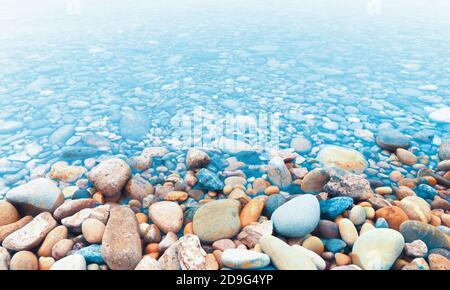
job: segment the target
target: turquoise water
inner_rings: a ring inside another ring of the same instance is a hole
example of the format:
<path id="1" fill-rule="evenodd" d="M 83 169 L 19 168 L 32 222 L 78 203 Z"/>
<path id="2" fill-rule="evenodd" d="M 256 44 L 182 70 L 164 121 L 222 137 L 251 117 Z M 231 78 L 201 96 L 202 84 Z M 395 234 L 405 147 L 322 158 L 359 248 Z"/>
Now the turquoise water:
<path id="1" fill-rule="evenodd" d="M 436 154 L 441 140 L 449 134 L 450 78 L 450 1 L 264 1 L 79 1 L 79 5 L 68 6 L 69 1 L 18 1 L 2 0 L 0 8 L 0 194 L 29 176 L 40 166 L 65 158 L 79 163 L 88 158 L 109 154 L 131 156 L 140 153 L 144 147 L 164 146 L 176 151 L 197 143 L 180 139 L 183 118 L 196 117 L 195 110 L 201 109 L 203 118 L 212 122 L 228 116 L 237 122 L 236 128 L 223 130 L 216 125 L 200 129 L 200 137 L 209 136 L 212 144 L 223 137 L 223 132 L 239 136 L 245 144 L 254 145 L 251 140 L 257 134 L 275 135 L 275 143 L 261 143 L 262 150 L 272 146 L 288 148 L 292 138 L 300 134 L 311 140 L 314 148 L 303 156 L 312 159 L 322 144 L 334 144 L 354 148 L 365 154 L 374 169 L 375 163 L 389 157 L 381 155 L 373 139 L 380 128 L 392 127 L 412 137 L 417 155 L 427 156 L 432 164 L 436 164 Z M 266 116 L 278 124 L 254 128 L 257 116 Z M 381 3 L 372 7 L 369 2 Z"/>

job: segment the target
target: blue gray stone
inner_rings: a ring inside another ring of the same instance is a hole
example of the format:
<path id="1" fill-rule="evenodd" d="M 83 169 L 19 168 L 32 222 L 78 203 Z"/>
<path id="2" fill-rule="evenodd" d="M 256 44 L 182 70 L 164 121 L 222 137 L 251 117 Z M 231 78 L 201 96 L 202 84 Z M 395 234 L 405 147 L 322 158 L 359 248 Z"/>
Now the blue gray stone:
<path id="1" fill-rule="evenodd" d="M 353 204 L 353 199 L 350 197 L 336 197 L 328 200 L 326 200 L 320 201 L 320 211 L 323 218 L 333 220 L 338 216 L 341 214 Z"/>

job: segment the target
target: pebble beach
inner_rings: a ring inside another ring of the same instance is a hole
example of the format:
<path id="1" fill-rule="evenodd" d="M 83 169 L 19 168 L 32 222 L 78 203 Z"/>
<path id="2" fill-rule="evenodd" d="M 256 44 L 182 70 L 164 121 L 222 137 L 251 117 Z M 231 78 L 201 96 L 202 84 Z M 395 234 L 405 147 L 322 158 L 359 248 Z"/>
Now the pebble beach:
<path id="1" fill-rule="evenodd" d="M 406 11 L 402 22 L 389 14 L 375 18 L 356 9 L 345 22 L 330 23 L 316 4 L 301 6 L 286 0 L 285 7 L 263 2 L 255 15 L 246 15 L 257 3 L 236 4 L 240 8 L 183 5 L 177 10 L 160 3 L 150 9 L 142 2 L 125 17 L 120 3 L 113 1 L 106 17 L 99 18 L 83 5 L 80 14 L 60 17 L 14 15 L 7 8 L 0 12 L 0 25 L 9 29 L 7 33 L 0 31 L 0 211 L 0 270 L 450 270 L 450 90 L 448 52 L 450 32 L 435 28 L 450 24 L 444 9 L 421 9 L 424 19 L 434 19 L 425 27 Z M 423 28 L 401 39 L 401 29 L 409 31 L 417 25 Z M 257 142 L 261 136 L 277 136 L 263 143 Z M 260 116 L 268 117 L 269 126 L 261 126 Z M 366 36 L 374 27 L 384 33 Z M 224 128 L 219 124 L 231 121 L 232 126 Z M 367 20 L 372 26 L 357 27 Z"/>

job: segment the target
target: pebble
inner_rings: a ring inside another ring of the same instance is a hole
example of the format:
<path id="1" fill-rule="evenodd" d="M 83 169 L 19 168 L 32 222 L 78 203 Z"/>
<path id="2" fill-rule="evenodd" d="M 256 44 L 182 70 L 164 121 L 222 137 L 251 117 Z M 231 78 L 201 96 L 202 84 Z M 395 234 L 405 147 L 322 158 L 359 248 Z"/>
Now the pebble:
<path id="1" fill-rule="evenodd" d="M 410 243 L 405 243 L 404 251 L 407 256 L 412 257 L 416 257 L 414 258 L 420 257 L 424 257 L 427 255 L 428 251 L 427 245 L 422 241 L 420 240 L 416 240 Z"/>
<path id="2" fill-rule="evenodd" d="M 266 220 L 261 223 L 257 224 L 252 224 L 247 226 L 243 229 L 242 230 L 237 237 L 238 241 L 240 242 L 249 248 L 253 248 L 257 246 L 259 243 L 261 237 L 265 235 L 272 235 L 273 231 L 273 222 L 270 220 Z"/>
<path id="3" fill-rule="evenodd" d="M 147 255 L 142 258 L 142 259 L 138 264 L 135 269 L 136 270 L 161 270 L 160 268 L 157 260 L 150 256 Z"/>
<path id="4" fill-rule="evenodd" d="M 450 138 L 443 140 L 439 148 L 438 157 L 439 155 L 440 160 L 449 160 L 450 158 Z"/>
<path id="5" fill-rule="evenodd" d="M 40 257 L 51 257 L 52 251 L 53 246 L 59 241 L 68 237 L 68 231 L 66 227 L 62 225 L 60 225 L 51 230 L 46 236 L 44 240 L 37 253 Z"/>
<path id="6" fill-rule="evenodd" d="M 336 197 L 326 200 L 322 200 L 319 202 L 320 206 L 320 212 L 323 218 L 333 220 L 338 216 L 340 215 L 347 209 L 353 205 L 353 199 L 350 197 Z"/>
<path id="7" fill-rule="evenodd" d="M 20 216 L 18 212 L 14 206 L 10 203 L 6 201 L 2 200 L 0 200 L 0 227 L 6 225 L 11 224 L 17 222 L 20 218 Z"/>
<path id="8" fill-rule="evenodd" d="M 317 156 L 317 160 L 325 166 L 334 166 L 358 174 L 363 173 L 368 166 L 368 163 L 363 155 L 359 152 L 355 150 L 338 146 L 330 145 L 326 146 L 320 150 Z"/>
<path id="9" fill-rule="evenodd" d="M 132 199 L 134 199 L 142 202 L 147 196 L 154 194 L 154 189 L 151 183 L 144 178 L 139 174 L 136 174 L 129 180 L 125 186 L 124 191 L 126 195 Z"/>
<path id="10" fill-rule="evenodd" d="M 334 169 L 330 175 L 330 180 L 324 187 L 324 191 L 328 193 L 332 196 L 347 196 L 352 198 L 356 200 L 366 200 L 372 197 L 373 193 L 369 183 L 364 177 L 341 170 Z"/>
<path id="11" fill-rule="evenodd" d="M 59 221 L 65 218 L 73 215 L 86 208 L 93 208 L 95 204 L 94 200 L 90 198 L 82 198 L 84 199 L 68 200 L 66 201 L 54 211 L 53 215 L 55 219 Z"/>
<path id="12" fill-rule="evenodd" d="M 273 263 L 277 269 L 282 270 L 317 270 L 317 268 L 311 260 L 309 256 L 293 248 L 281 240 L 271 235 L 266 235 L 260 238 L 260 243 L 261 247 L 264 253 L 268 255 Z"/>
<path id="13" fill-rule="evenodd" d="M 392 207 L 385 207 L 377 210 L 375 216 L 378 219 L 382 219 L 386 220 L 390 228 L 394 229 L 398 231 L 400 227 L 401 224 L 409 219 L 405 212 L 399 207 L 395 206 L 390 206 Z"/>
<path id="14" fill-rule="evenodd" d="M 60 259 L 66 256 L 72 248 L 72 247 L 74 244 L 74 242 L 72 240 L 68 239 L 64 239 L 59 241 L 52 247 L 52 257 L 56 260 Z"/>
<path id="15" fill-rule="evenodd" d="M 396 151 L 396 155 L 398 158 L 403 164 L 410 165 L 417 163 L 418 160 L 416 156 L 410 151 L 406 150 L 402 148 L 397 148 Z"/>
<path id="16" fill-rule="evenodd" d="M 115 207 L 110 210 L 110 216 L 104 232 L 102 243 L 102 253 L 104 260 L 111 269 L 116 270 L 133 270 L 141 260 L 142 256 L 142 249 L 138 225 L 136 217 L 134 213 L 130 208 L 122 206 Z"/>
<path id="17" fill-rule="evenodd" d="M 51 257 L 40 257 L 38 261 L 39 265 L 39 270 L 50 270 L 51 266 L 55 263 L 55 259 Z"/>
<path id="18" fill-rule="evenodd" d="M 223 253 L 221 257 L 223 265 L 230 268 L 235 269 L 258 269 L 266 267 L 270 262 L 270 257 L 263 253 L 259 253 L 254 251 L 239 249 L 226 249 Z"/>
<path id="19" fill-rule="evenodd" d="M 239 216 L 240 204 L 237 200 L 227 199 L 225 200 L 219 200 L 210 202 L 202 206 L 196 212 L 193 219 L 193 229 L 195 234 L 204 242 L 213 242 L 222 239 L 231 238 L 238 234 L 241 228 Z"/>
<path id="20" fill-rule="evenodd" d="M 83 256 L 82 256 L 78 254 L 74 254 L 63 258 L 57 261 L 51 266 L 50 270 L 86 270 L 87 268 L 86 262 Z"/>
<path id="21" fill-rule="evenodd" d="M 346 218 L 342 218 L 344 219 L 339 220 L 338 225 L 340 235 L 342 239 L 347 245 L 352 246 L 358 238 L 358 232 L 356 228 L 352 222 L 348 219 Z"/>
<path id="22" fill-rule="evenodd" d="M 178 233 L 182 227 L 183 219 L 183 212 L 181 208 L 177 203 L 168 201 L 163 201 L 152 204 L 149 209 L 149 216 L 155 225 L 161 230 L 166 233 L 171 232 Z"/>
<path id="23" fill-rule="evenodd" d="M 414 220 L 420 221 L 426 223 L 430 222 L 431 218 L 431 210 L 430 206 L 426 201 L 419 197 L 415 196 L 407 196 L 400 201 L 399 206 L 405 213 L 409 219 Z"/>
<path id="24" fill-rule="evenodd" d="M 270 218 L 274 211 L 287 201 L 287 200 L 283 195 L 279 194 L 275 194 L 271 195 L 265 200 L 264 205 L 263 214 L 266 216 Z"/>
<path id="25" fill-rule="evenodd" d="M 268 166 L 268 170 L 267 173 L 269 178 L 272 183 L 273 184 L 281 188 L 285 188 L 289 186 L 292 182 L 292 178 L 291 174 L 285 164 L 283 158 L 282 158 L 278 156 L 271 159 Z"/>
<path id="26" fill-rule="evenodd" d="M 302 237 L 313 231 L 317 226 L 320 220 L 320 208 L 319 203 L 316 197 L 306 193 L 305 195 L 299 196 L 290 200 L 275 210 L 271 218 L 274 224 L 275 231 L 283 236 L 295 238 Z"/>
<path id="27" fill-rule="evenodd" d="M 196 177 L 197 177 L 199 182 L 206 190 L 217 191 L 222 190 L 224 186 L 224 184 L 216 174 L 209 170 L 205 168 L 201 168 L 197 173 Z"/>
<path id="28" fill-rule="evenodd" d="M 349 215 L 349 219 L 351 220 L 354 225 L 360 225 L 364 223 L 366 218 L 366 212 L 363 206 L 355 205 L 350 211 Z"/>
<path id="29" fill-rule="evenodd" d="M 404 245 L 404 237 L 398 232 L 391 229 L 375 229 L 365 233 L 358 238 L 353 246 L 352 253 L 352 259 L 355 264 L 366 270 L 387 270 L 391 268 L 396 260 L 402 252 Z"/>
<path id="30" fill-rule="evenodd" d="M 394 151 L 398 148 L 408 148 L 410 144 L 410 138 L 399 131 L 391 129 L 384 129 L 379 131 L 376 137 L 376 143 L 382 148 L 387 150 Z"/>
<path id="31" fill-rule="evenodd" d="M 431 270 L 450 270 L 450 260 L 443 256 L 438 254 L 430 254 L 428 257 L 429 262 Z"/>
<path id="32" fill-rule="evenodd" d="M 192 169 L 206 167 L 209 163 L 211 159 L 210 158 L 207 153 L 201 150 L 193 148 L 192 148 L 187 151 L 186 158 L 186 164 L 188 168 Z"/>
<path id="33" fill-rule="evenodd" d="M 320 220 L 318 229 L 320 234 L 326 239 L 332 239 L 339 238 L 339 230 L 337 225 L 335 222 L 327 220 Z"/>
<path id="34" fill-rule="evenodd" d="M 82 222 L 82 232 L 83 236 L 86 240 L 88 242 L 92 244 L 101 243 L 105 229 L 106 226 L 101 222 L 96 219 L 88 218 Z"/>
<path id="35" fill-rule="evenodd" d="M 261 199 L 255 198 L 251 200 L 244 206 L 244 207 L 240 213 L 241 228 L 242 227 L 243 228 L 257 221 L 261 214 L 264 207 L 264 201 Z"/>
<path id="36" fill-rule="evenodd" d="M 403 236 L 406 242 L 412 242 L 416 240 L 422 240 L 426 244 L 428 249 L 431 250 L 435 248 L 449 248 L 449 243 L 448 239 L 445 234 L 440 231 L 435 227 L 431 225 L 417 221 L 411 220 L 403 223 L 400 227 L 400 232 Z"/>
<path id="37" fill-rule="evenodd" d="M 96 189 L 102 193 L 106 197 L 113 197 L 121 194 L 122 190 L 128 181 L 131 177 L 131 168 L 126 162 L 121 159 L 117 158 L 111 158 L 105 160 L 101 162 L 90 171 L 88 175 L 89 180 L 93 183 Z"/>
<path id="38" fill-rule="evenodd" d="M 102 254 L 102 245 L 98 244 L 92 244 L 92 245 L 85 247 L 82 248 L 75 253 L 83 256 L 86 261 L 86 263 L 92 263 L 103 264 L 105 263 Z"/>
<path id="39" fill-rule="evenodd" d="M 307 249 L 316 253 L 316 254 L 321 255 L 324 251 L 325 248 L 323 243 L 322 240 L 315 236 L 310 236 L 303 241 L 302 246 L 303 247 Z"/>
<path id="40" fill-rule="evenodd" d="M 318 270 L 325 270 L 326 268 L 326 263 L 324 259 L 318 254 L 302 246 L 298 245 L 292 245 L 291 247 L 296 251 L 301 253 L 301 254 L 310 258 L 310 259 L 314 264 Z"/>
<path id="41" fill-rule="evenodd" d="M 9 269 L 9 265 L 10 263 L 11 257 L 8 251 L 4 248 L 0 246 L 0 271 L 4 270 L 8 270 Z"/>
<path id="42" fill-rule="evenodd" d="M 228 249 L 232 249 L 236 248 L 236 245 L 232 240 L 228 239 L 222 239 L 215 241 L 212 245 L 213 249 L 217 250 L 224 251 Z"/>
<path id="43" fill-rule="evenodd" d="M 327 184 L 330 178 L 326 170 L 317 168 L 307 173 L 305 177 L 303 179 L 301 184 L 301 188 L 304 192 L 309 193 L 317 193 L 323 191 L 323 187 Z"/>
<path id="44" fill-rule="evenodd" d="M 43 212 L 35 217 L 33 220 L 11 234 L 6 237 L 3 241 L 2 246 L 7 249 L 16 251 L 29 250 L 34 248 L 40 244 L 51 230 L 57 226 L 57 222 L 53 218 L 49 212 Z"/>
<path id="45" fill-rule="evenodd" d="M 9 269 L 12 270 L 37 270 L 39 269 L 39 265 L 38 260 L 34 253 L 33 253 L 29 251 L 19 251 L 13 255 L 10 261 L 10 264 Z"/>
<path id="46" fill-rule="evenodd" d="M 291 140 L 290 147 L 292 148 L 299 153 L 306 153 L 310 152 L 312 148 L 312 144 L 310 140 L 302 136 L 296 136 Z"/>

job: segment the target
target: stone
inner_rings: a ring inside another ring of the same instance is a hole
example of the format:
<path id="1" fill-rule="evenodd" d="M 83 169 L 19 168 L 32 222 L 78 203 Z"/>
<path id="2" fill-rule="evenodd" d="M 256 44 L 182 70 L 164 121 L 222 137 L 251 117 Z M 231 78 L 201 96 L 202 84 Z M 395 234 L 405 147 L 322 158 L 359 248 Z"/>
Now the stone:
<path id="1" fill-rule="evenodd" d="M 110 216 L 104 232 L 102 243 L 102 254 L 104 260 L 111 269 L 116 270 L 131 270 L 135 268 L 142 258 L 142 248 L 137 220 L 135 214 L 130 208 L 123 206 L 110 208 Z"/>
<path id="2" fill-rule="evenodd" d="M 151 183 L 144 178 L 139 174 L 136 174 L 128 181 L 126 185 L 124 190 L 126 195 L 132 199 L 134 199 L 138 200 L 142 202 L 147 196 L 154 194 L 154 189 Z"/>
<path id="3" fill-rule="evenodd" d="M 210 160 L 211 160 L 207 153 L 201 150 L 193 148 L 192 148 L 187 151 L 186 158 L 186 164 L 189 169 L 193 169 L 205 167 L 209 164 Z"/>
<path id="4" fill-rule="evenodd" d="M 430 254 L 428 257 L 429 262 L 431 270 L 450 270 L 450 260 L 445 257 L 438 254 Z"/>
<path id="5" fill-rule="evenodd" d="M 72 248 L 72 247 L 74 244 L 74 242 L 72 240 L 68 239 L 64 239 L 59 241 L 53 246 L 52 251 L 52 257 L 56 260 L 58 260 L 66 256 Z"/>
<path id="6" fill-rule="evenodd" d="M 150 256 L 147 255 L 142 258 L 142 259 L 138 264 L 135 269 L 136 270 L 161 270 L 161 268 L 160 268 L 157 260 Z"/>
<path id="7" fill-rule="evenodd" d="M 258 243 L 259 245 L 260 238 L 265 235 L 272 235 L 273 231 L 273 223 L 270 219 L 259 224 L 251 224 L 247 226 L 238 234 L 237 239 L 249 248 L 254 248 Z"/>
<path id="8" fill-rule="evenodd" d="M 19 130 L 23 128 L 23 123 L 18 121 L 6 120 L 1 120 L 0 125 L 0 134 L 7 134 L 12 133 Z"/>
<path id="9" fill-rule="evenodd" d="M 167 249 L 173 245 L 173 244 L 178 243 L 178 238 L 176 234 L 172 232 L 169 232 L 164 236 L 158 245 L 158 251 L 162 253 L 166 251 Z"/>
<path id="10" fill-rule="evenodd" d="M 362 270 L 361 268 L 356 265 L 350 264 L 352 265 L 349 265 L 333 267 L 331 270 Z"/>
<path id="11" fill-rule="evenodd" d="M 347 245 L 343 240 L 339 239 L 328 239 L 330 240 L 326 240 L 325 245 L 326 250 L 330 252 L 335 253 L 342 251 Z"/>
<path id="12" fill-rule="evenodd" d="M 178 259 L 182 270 L 206 270 L 206 253 L 201 246 L 199 238 L 195 235 L 189 234 L 180 238 L 178 244 Z"/>
<path id="13" fill-rule="evenodd" d="M 427 255 L 428 251 L 427 245 L 422 241 L 420 240 L 416 240 L 410 243 L 405 243 L 404 251 L 407 256 L 412 257 L 424 257 Z"/>
<path id="14" fill-rule="evenodd" d="M 213 249 L 222 251 L 222 252 L 228 249 L 232 249 L 236 248 L 236 245 L 232 240 L 228 239 L 220 239 L 222 240 L 215 241 L 212 245 Z"/>
<path id="15" fill-rule="evenodd" d="M 325 166 L 331 166 L 340 168 L 358 174 L 362 173 L 368 167 L 368 163 L 363 155 L 359 152 L 355 150 L 338 146 L 330 145 L 322 148 L 319 152 L 316 159 Z"/>
<path id="16" fill-rule="evenodd" d="M 446 171 L 444 172 L 450 171 L 450 160 L 443 160 L 445 161 L 440 161 L 437 166 L 436 169 L 438 171 Z"/>
<path id="17" fill-rule="evenodd" d="M 7 225 L 1 226 L 0 227 L 0 243 L 2 243 L 5 238 L 9 235 L 18 230 L 33 220 L 33 217 L 31 216 L 26 216 L 16 222 Z"/>
<path id="18" fill-rule="evenodd" d="M 417 163 L 418 159 L 417 158 L 412 152 L 402 148 L 397 148 L 396 151 L 396 155 L 398 158 L 403 164 L 410 165 Z"/>
<path id="19" fill-rule="evenodd" d="M 183 212 L 180 206 L 176 202 L 164 201 L 160 201 L 162 202 L 157 202 L 151 205 L 149 209 L 149 217 L 157 227 L 165 233 L 171 232 L 178 233 L 182 227 L 183 221 Z"/>
<path id="20" fill-rule="evenodd" d="M 376 143 L 382 148 L 387 150 L 394 151 L 398 148 L 403 148 L 405 149 L 409 147 L 411 138 L 396 130 L 392 129 L 384 129 L 379 131 L 377 136 L 376 139 Z"/>
<path id="21" fill-rule="evenodd" d="M 441 161 L 442 160 L 449 160 L 450 158 L 450 138 L 447 139 L 442 141 L 441 146 L 440 144 L 438 155 Z"/>
<path id="22" fill-rule="evenodd" d="M 224 181 L 225 186 L 230 186 L 233 188 L 240 186 L 245 186 L 245 185 L 247 182 L 245 178 L 240 176 L 229 176 L 231 177 L 227 177 Z"/>
<path id="23" fill-rule="evenodd" d="M 224 185 L 224 184 L 216 174 L 209 170 L 205 168 L 201 168 L 197 173 L 196 177 L 198 178 L 198 182 L 202 185 L 204 189 L 212 191 L 218 191 L 223 189 Z"/>
<path id="24" fill-rule="evenodd" d="M 6 225 L 11 224 L 17 222 L 20 218 L 20 216 L 15 207 L 10 203 L 6 201 L 2 200 L 0 200 L 0 227 Z"/>
<path id="25" fill-rule="evenodd" d="M 86 173 L 86 169 L 80 166 L 69 166 L 68 162 L 62 161 L 61 161 L 54 163 L 49 174 L 49 177 L 53 179 L 58 179 L 67 182 L 73 182 L 79 179 L 82 175 Z"/>
<path id="26" fill-rule="evenodd" d="M 332 196 L 347 196 L 352 198 L 356 200 L 366 200 L 371 198 L 373 194 L 369 183 L 362 175 L 358 175 L 354 174 L 341 170 L 335 170 L 337 169 L 331 171 L 330 176 L 330 180 L 324 187 L 324 191 L 328 193 Z"/>
<path id="27" fill-rule="evenodd" d="M 87 266 L 84 257 L 78 254 L 72 254 L 74 255 L 67 256 L 57 261 L 51 266 L 50 270 L 86 270 Z"/>
<path id="28" fill-rule="evenodd" d="M 310 250 L 302 246 L 298 245 L 292 245 L 291 247 L 298 252 L 299 252 L 303 255 L 309 257 L 314 264 L 318 270 L 325 270 L 326 268 L 326 263 L 324 259 L 319 255 L 313 251 Z"/>
<path id="29" fill-rule="evenodd" d="M 366 219 L 366 213 L 365 209 L 361 206 L 360 205 L 356 205 L 350 210 L 349 214 L 349 218 L 352 222 L 352 223 L 356 225 L 360 225 L 364 223 Z"/>
<path id="30" fill-rule="evenodd" d="M 120 134 L 123 138 L 128 139 L 134 141 L 140 141 L 144 139 L 149 132 L 151 127 L 150 118 L 148 117 L 142 112 L 134 110 L 126 110 L 122 112 L 122 116 L 120 120 L 119 125 Z"/>
<path id="31" fill-rule="evenodd" d="M 82 232 L 83 236 L 86 240 L 88 242 L 92 244 L 101 243 L 105 229 L 106 226 L 101 222 L 96 219 L 88 218 L 82 222 Z"/>
<path id="32" fill-rule="evenodd" d="M 391 229 L 375 229 L 365 233 L 359 237 L 353 245 L 352 254 L 352 259 L 355 264 L 366 270 L 389 270 L 402 252 L 404 245 L 404 237 L 398 232 Z"/>
<path id="33" fill-rule="evenodd" d="M 337 225 L 335 222 L 327 220 L 321 220 L 319 223 L 318 229 L 320 234 L 326 239 L 334 239 L 339 238 L 339 230 Z"/>
<path id="34" fill-rule="evenodd" d="M 400 201 L 399 206 L 405 213 L 409 219 L 414 220 L 420 221 L 426 223 L 430 222 L 431 218 L 431 210 L 430 206 L 426 201 L 419 197 L 415 196 L 407 196 Z"/>
<path id="35" fill-rule="evenodd" d="M 64 196 L 54 181 L 46 178 L 37 178 L 10 190 L 6 195 L 6 200 L 13 204 L 26 214 L 35 215 L 42 212 L 52 212 L 64 202 Z"/>
<path id="36" fill-rule="evenodd" d="M 66 201 L 56 209 L 53 214 L 54 218 L 59 221 L 65 218 L 73 215 L 86 208 L 93 208 L 95 204 L 94 200 L 90 198 L 81 198 L 83 199 L 69 200 Z"/>
<path id="37" fill-rule="evenodd" d="M 449 243 L 448 239 L 445 234 L 440 231 L 435 227 L 431 225 L 414 220 L 404 221 L 400 227 L 400 232 L 403 236 L 406 242 L 412 242 L 416 240 L 422 240 L 427 246 L 429 250 L 436 248 L 449 248 Z"/>
<path id="38" fill-rule="evenodd" d="M 237 200 L 227 199 L 225 200 L 218 200 L 207 203 L 198 209 L 195 214 L 193 220 L 193 232 L 199 237 L 202 242 L 211 243 L 220 239 L 231 238 L 237 235 L 241 229 L 239 216 L 240 204 Z"/>
<path id="39" fill-rule="evenodd" d="M 377 219 L 384 218 L 387 222 L 389 225 L 389 227 L 398 231 L 400 227 L 401 224 L 409 219 L 405 212 L 399 207 L 395 206 L 390 206 L 392 207 L 388 207 L 382 208 L 377 210 L 375 216 Z"/>
<path id="40" fill-rule="evenodd" d="M 11 257 L 8 251 L 4 248 L 0 246 L 0 271 L 4 270 L 8 270 L 9 268 Z"/>
<path id="41" fill-rule="evenodd" d="M 91 170 L 88 175 L 89 180 L 93 183 L 96 189 L 102 193 L 106 197 L 113 197 L 121 194 L 122 190 L 128 181 L 131 177 L 131 168 L 126 162 L 121 159 L 117 158 L 111 158 L 103 161 Z"/>
<path id="42" fill-rule="evenodd" d="M 428 116 L 430 120 L 440 123 L 444 123 L 449 124 L 450 122 L 450 107 L 443 107 L 431 112 L 430 113 Z"/>
<path id="43" fill-rule="evenodd" d="M 35 217 L 33 220 L 18 230 L 7 236 L 4 240 L 2 244 L 6 249 L 16 251 L 29 250 L 34 248 L 40 244 L 51 230 L 57 226 L 57 223 L 49 212 L 43 212 Z"/>
<path id="44" fill-rule="evenodd" d="M 181 270 L 181 266 L 178 257 L 178 241 L 174 243 L 168 248 L 167 248 L 163 255 L 158 259 L 158 264 L 160 269 L 165 270 Z"/>
<path id="45" fill-rule="evenodd" d="M 266 254 L 248 250 L 240 249 L 228 249 L 223 252 L 221 257 L 223 265 L 230 268 L 235 269 L 258 269 L 266 267 L 270 262 L 270 257 Z"/>
<path id="46" fill-rule="evenodd" d="M 39 269 L 39 265 L 37 257 L 32 252 L 28 251 L 20 251 L 16 253 L 15 253 L 11 259 L 10 262 L 10 270 L 37 270 Z"/>
<path id="47" fill-rule="evenodd" d="M 267 173 L 269 178 L 272 183 L 273 184 L 281 188 L 285 188 L 289 186 L 292 182 L 292 178 L 291 174 L 285 164 L 283 159 L 281 157 L 277 156 L 277 157 L 272 158 L 269 163 Z"/>
<path id="48" fill-rule="evenodd" d="M 430 270 L 430 268 L 425 259 L 421 258 L 415 258 L 409 263 L 402 267 L 401 270 Z"/>
<path id="49" fill-rule="evenodd" d="M 311 151 L 312 147 L 311 141 L 308 139 L 302 136 L 296 136 L 291 140 L 290 147 L 299 153 L 307 153 Z"/>
<path id="50" fill-rule="evenodd" d="M 261 214 L 264 207 L 264 201 L 261 199 L 255 198 L 251 200 L 243 207 L 243 208 L 240 214 L 241 227 L 243 228 L 257 221 L 259 218 Z"/>
<path id="51" fill-rule="evenodd" d="M 39 270 L 50 270 L 51 266 L 55 263 L 55 259 L 51 257 L 39 257 L 39 261 L 38 259 L 39 265 Z"/>
<path id="52" fill-rule="evenodd" d="M 48 140 L 50 144 L 55 145 L 64 145 L 68 139 L 74 135 L 75 131 L 75 126 L 71 124 L 67 124 L 62 126 L 57 129 L 50 135 Z"/>
<path id="53" fill-rule="evenodd" d="M 433 200 L 438 194 L 436 190 L 432 187 L 426 184 L 419 184 L 415 189 L 416 195 L 424 199 L 426 199 Z"/>
<path id="54" fill-rule="evenodd" d="M 327 172 L 323 169 L 322 169 L 317 168 L 307 173 L 305 177 L 303 179 L 301 184 L 301 188 L 304 192 L 309 193 L 317 193 L 323 191 L 323 188 L 330 178 Z"/>
<path id="55" fill-rule="evenodd" d="M 281 240 L 271 235 L 266 235 L 261 237 L 260 242 L 261 247 L 264 253 L 268 255 L 273 263 L 277 269 L 282 270 L 317 270 L 317 268 L 313 262 L 311 261 L 310 257 L 293 248 Z"/>
<path id="56" fill-rule="evenodd" d="M 85 247 L 82 248 L 75 253 L 83 256 L 87 263 L 105 264 L 102 254 L 102 245 L 100 244 L 92 244 L 92 245 Z"/>
<path id="57" fill-rule="evenodd" d="M 108 220 L 110 209 L 110 205 L 104 205 L 93 208 L 85 208 L 73 215 L 62 219 L 61 222 L 64 225 L 69 228 L 70 231 L 80 233 L 82 229 L 82 224 L 86 219 L 91 218 L 96 219 L 105 224 Z"/>
<path id="58" fill-rule="evenodd" d="M 338 223 L 339 232 L 342 239 L 347 245 L 352 246 L 358 238 L 358 233 L 355 226 L 354 225 L 349 219 L 345 218 L 342 218 Z"/>
<path id="59" fill-rule="evenodd" d="M 320 206 L 320 211 L 323 218 L 328 219 L 334 220 L 337 216 L 341 215 L 346 209 L 353 205 L 353 199 L 350 197 L 337 197 L 326 200 L 322 200 L 319 202 Z"/>
<path id="60" fill-rule="evenodd" d="M 154 224 L 150 224 L 142 223 L 143 224 L 139 224 L 140 234 L 141 234 L 141 238 L 143 238 L 144 242 L 149 243 L 156 243 L 160 242 L 161 238 L 161 233 L 158 227 Z"/>
<path id="61" fill-rule="evenodd" d="M 271 195 L 265 200 L 263 212 L 264 215 L 270 218 L 274 211 L 288 200 L 282 195 L 280 194 L 274 194 L 272 195 Z"/>
<path id="62" fill-rule="evenodd" d="M 292 199 L 276 209 L 271 218 L 274 224 L 275 231 L 283 236 L 295 238 L 303 237 L 313 231 L 317 226 L 320 220 L 320 209 L 319 202 L 315 196 L 309 194 L 305 194 Z"/>
<path id="63" fill-rule="evenodd" d="M 62 225 L 56 227 L 47 234 L 44 240 L 37 253 L 39 256 L 44 257 L 51 257 L 52 251 L 53 246 L 59 241 L 68 237 L 68 231 L 66 227 Z"/>

